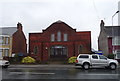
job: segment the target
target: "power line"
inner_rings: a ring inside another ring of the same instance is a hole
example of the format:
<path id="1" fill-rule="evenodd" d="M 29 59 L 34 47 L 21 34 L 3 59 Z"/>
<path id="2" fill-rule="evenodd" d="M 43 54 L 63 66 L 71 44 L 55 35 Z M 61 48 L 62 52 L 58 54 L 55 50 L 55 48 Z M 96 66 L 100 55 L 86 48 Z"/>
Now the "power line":
<path id="1" fill-rule="evenodd" d="M 117 2 L 111 3 L 114 5 L 112 5 L 107 9 L 104 11 L 110 11 L 110 10 L 114 12 L 115 11 L 117 11 L 119 9 L 115 10 L 113 9 L 117 4 L 117 9 L 118 7 L 118 3 L 120 0 L 115 1 Z M 111 18 L 111 15 L 109 14 L 110 15 L 106 15 L 108 16 L 103 19 L 106 19 Z M 114 11 L 113 11 L 113 10 L 114 10 Z"/>
<path id="2" fill-rule="evenodd" d="M 97 9 L 95 3 L 95 1 L 93 0 L 93 6 L 95 11 L 97 15 L 98 20 L 100 20 L 100 17 Z"/>

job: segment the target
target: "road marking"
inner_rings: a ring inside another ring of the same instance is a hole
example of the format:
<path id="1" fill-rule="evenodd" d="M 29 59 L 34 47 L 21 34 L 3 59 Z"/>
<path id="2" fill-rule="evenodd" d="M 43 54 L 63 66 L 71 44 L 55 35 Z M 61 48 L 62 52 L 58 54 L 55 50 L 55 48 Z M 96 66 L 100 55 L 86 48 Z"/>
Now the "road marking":
<path id="1" fill-rule="evenodd" d="M 85 76 L 90 75 L 94 75 L 101 76 L 99 75 L 108 76 L 118 76 L 120 74 L 79 74 L 82 75 L 87 75 Z"/>
<path id="2" fill-rule="evenodd" d="M 30 72 L 10 72 L 10 74 L 14 74 L 23 75 L 27 74 L 34 75 L 54 75 L 56 73 L 42 73 Z"/>
<path id="3" fill-rule="evenodd" d="M 54 75 L 56 73 L 31 73 L 29 74 L 36 75 Z"/>

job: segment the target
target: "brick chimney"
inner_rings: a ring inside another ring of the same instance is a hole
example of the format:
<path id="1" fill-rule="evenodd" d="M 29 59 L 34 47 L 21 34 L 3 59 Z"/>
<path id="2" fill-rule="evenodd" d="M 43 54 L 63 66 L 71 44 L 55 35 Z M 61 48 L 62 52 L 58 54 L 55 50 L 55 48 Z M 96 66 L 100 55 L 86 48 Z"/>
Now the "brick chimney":
<path id="1" fill-rule="evenodd" d="M 18 22 L 17 27 L 17 29 L 22 31 L 22 24 Z"/>
<path id="2" fill-rule="evenodd" d="M 102 19 L 100 25 L 101 30 L 105 29 L 104 28 L 105 23 L 104 22 Z"/>

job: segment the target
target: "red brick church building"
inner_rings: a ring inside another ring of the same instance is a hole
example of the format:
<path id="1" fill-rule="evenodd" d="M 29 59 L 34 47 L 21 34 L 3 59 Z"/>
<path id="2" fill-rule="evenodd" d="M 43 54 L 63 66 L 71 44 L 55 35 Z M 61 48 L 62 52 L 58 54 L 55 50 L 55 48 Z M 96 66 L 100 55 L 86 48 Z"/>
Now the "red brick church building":
<path id="1" fill-rule="evenodd" d="M 57 21 L 52 24 L 47 28 L 40 33 L 29 33 L 29 52 L 32 57 L 36 58 L 36 60 L 41 60 L 39 61 L 46 62 L 50 60 L 50 59 L 59 58 L 68 58 L 74 56 L 76 56 L 81 53 L 91 53 L 91 32 L 89 31 L 85 31 L 77 32 L 76 29 L 74 29 L 65 23 L 61 21 Z"/>

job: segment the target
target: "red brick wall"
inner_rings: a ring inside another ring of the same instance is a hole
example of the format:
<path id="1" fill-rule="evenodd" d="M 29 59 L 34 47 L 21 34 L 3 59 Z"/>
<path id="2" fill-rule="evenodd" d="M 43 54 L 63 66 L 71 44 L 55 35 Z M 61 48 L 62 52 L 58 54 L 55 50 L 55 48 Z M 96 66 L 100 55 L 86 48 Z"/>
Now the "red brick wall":
<path id="1" fill-rule="evenodd" d="M 38 46 L 39 48 L 39 54 L 37 54 L 41 56 L 37 58 L 41 58 L 41 60 L 46 61 L 50 59 L 49 54 L 50 54 L 49 50 L 50 52 L 50 47 L 54 45 L 62 45 L 66 47 L 67 47 L 68 51 L 67 54 L 68 52 L 68 56 L 67 56 L 68 58 L 72 56 L 77 56 L 79 53 L 79 46 L 82 45 L 84 46 L 82 54 L 83 53 L 91 53 L 91 33 L 90 31 L 82 32 L 76 32 L 76 30 L 67 25 L 67 24 L 63 22 L 61 23 L 54 23 L 51 25 L 45 30 L 43 30 L 43 33 L 30 33 L 29 36 L 29 52 L 30 54 L 33 53 L 34 46 Z M 61 35 L 62 39 L 61 37 L 61 42 L 57 42 L 57 35 L 58 31 L 60 31 L 62 36 Z M 66 42 L 63 41 L 63 34 L 68 34 L 68 41 Z M 51 42 L 51 34 L 55 34 L 55 41 L 53 42 Z M 36 56 L 34 53 L 33 56 Z"/>
<path id="2" fill-rule="evenodd" d="M 12 53 L 22 53 L 26 54 L 27 53 L 27 49 L 26 38 L 23 32 L 21 27 L 19 28 L 20 27 L 16 27 L 19 29 L 13 34 L 12 45 Z"/>

